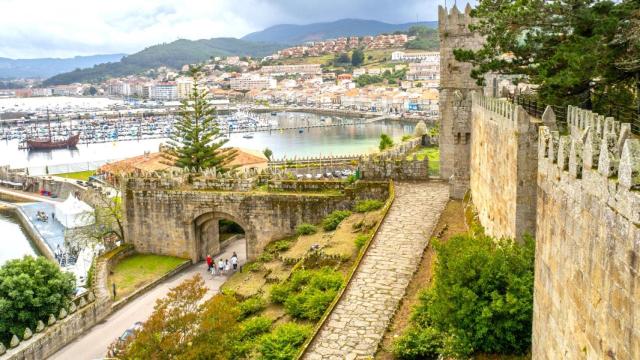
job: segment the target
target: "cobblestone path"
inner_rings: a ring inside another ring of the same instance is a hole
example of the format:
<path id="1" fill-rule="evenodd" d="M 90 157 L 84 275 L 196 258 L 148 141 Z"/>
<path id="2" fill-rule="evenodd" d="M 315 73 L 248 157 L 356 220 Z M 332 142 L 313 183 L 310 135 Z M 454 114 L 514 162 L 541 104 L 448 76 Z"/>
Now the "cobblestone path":
<path id="1" fill-rule="evenodd" d="M 423 183 L 396 183 L 396 198 L 387 216 L 376 235 L 345 293 L 306 352 L 303 358 L 312 360 L 351 359 L 365 359 L 374 355 L 388 325 L 416 269 L 433 230 L 449 198 L 448 184 L 439 182 L 427 182 Z"/>

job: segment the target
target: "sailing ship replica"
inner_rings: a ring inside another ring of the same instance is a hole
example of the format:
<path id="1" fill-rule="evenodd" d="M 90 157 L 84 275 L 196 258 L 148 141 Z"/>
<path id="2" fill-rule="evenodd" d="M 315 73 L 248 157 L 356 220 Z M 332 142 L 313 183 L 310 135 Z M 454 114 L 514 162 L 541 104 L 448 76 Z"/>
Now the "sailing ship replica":
<path id="1" fill-rule="evenodd" d="M 79 141 L 79 134 L 75 135 L 71 134 L 65 139 L 53 139 L 51 132 L 51 126 L 48 108 L 47 110 L 48 132 L 48 137 L 42 138 L 26 138 L 26 146 L 28 150 L 46 150 L 66 148 L 71 148 L 76 147 Z"/>

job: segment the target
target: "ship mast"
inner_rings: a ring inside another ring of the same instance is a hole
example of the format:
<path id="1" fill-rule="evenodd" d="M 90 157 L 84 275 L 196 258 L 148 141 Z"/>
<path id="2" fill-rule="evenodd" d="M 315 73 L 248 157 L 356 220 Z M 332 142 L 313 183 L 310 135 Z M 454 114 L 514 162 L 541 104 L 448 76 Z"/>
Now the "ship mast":
<path id="1" fill-rule="evenodd" d="M 51 132 L 51 126 L 50 121 L 49 110 L 47 106 L 47 113 L 48 129 L 49 141 L 50 143 L 52 139 Z"/>

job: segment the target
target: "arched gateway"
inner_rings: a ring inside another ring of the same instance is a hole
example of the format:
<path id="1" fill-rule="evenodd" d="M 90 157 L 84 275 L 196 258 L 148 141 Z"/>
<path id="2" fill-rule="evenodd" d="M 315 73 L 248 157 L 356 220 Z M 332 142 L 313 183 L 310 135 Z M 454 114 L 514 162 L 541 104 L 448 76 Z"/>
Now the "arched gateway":
<path id="1" fill-rule="evenodd" d="M 127 181 L 124 191 L 123 204 L 126 214 L 126 236 L 128 241 L 133 243 L 138 252 L 169 255 L 188 258 L 195 262 L 205 258 L 207 254 L 216 255 L 220 249 L 218 222 L 221 218 L 236 222 L 245 232 L 248 260 L 255 259 L 270 241 L 291 235 L 299 224 L 306 222 L 317 223 L 334 210 L 352 208 L 357 199 L 368 198 L 385 199 L 388 195 L 388 182 L 364 182 L 360 188 L 346 190 L 339 194 L 328 194 L 320 192 L 278 193 L 243 191 L 220 191 L 203 188 L 194 189 L 181 182 L 160 178 L 134 178 Z"/>
<path id="2" fill-rule="evenodd" d="M 245 232 L 244 236 L 247 244 L 247 254 L 249 248 L 255 248 L 256 235 L 253 228 L 242 218 L 241 214 L 232 214 L 215 211 L 210 211 L 196 217 L 193 222 L 195 238 L 195 253 L 199 260 L 205 259 L 207 255 L 211 255 L 219 253 L 221 249 L 220 246 L 221 245 L 219 224 L 220 220 L 230 220 L 238 224 Z"/>

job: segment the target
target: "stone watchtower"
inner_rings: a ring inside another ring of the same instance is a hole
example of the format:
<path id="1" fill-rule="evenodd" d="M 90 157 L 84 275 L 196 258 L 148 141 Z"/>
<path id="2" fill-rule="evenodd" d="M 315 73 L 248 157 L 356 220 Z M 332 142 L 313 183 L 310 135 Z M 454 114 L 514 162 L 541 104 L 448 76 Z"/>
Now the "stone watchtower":
<path id="1" fill-rule="evenodd" d="M 467 4 L 464 13 L 460 12 L 455 5 L 450 12 L 439 5 L 440 70 L 439 107 L 440 119 L 439 143 L 441 160 L 441 178 L 450 180 L 450 197 L 457 199 L 461 199 L 469 188 L 470 153 L 471 135 L 471 119 L 472 91 L 481 89 L 470 76 L 473 65 L 456 61 L 453 53 L 454 49 L 462 48 L 476 50 L 480 49 L 483 41 L 480 36 L 470 31 L 468 26 L 475 21 L 470 15 L 471 7 Z"/>

